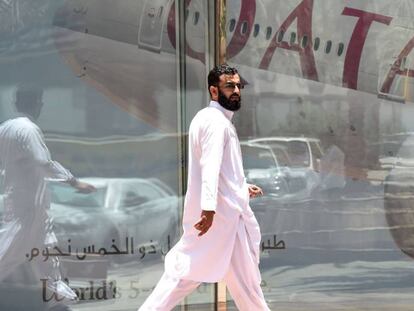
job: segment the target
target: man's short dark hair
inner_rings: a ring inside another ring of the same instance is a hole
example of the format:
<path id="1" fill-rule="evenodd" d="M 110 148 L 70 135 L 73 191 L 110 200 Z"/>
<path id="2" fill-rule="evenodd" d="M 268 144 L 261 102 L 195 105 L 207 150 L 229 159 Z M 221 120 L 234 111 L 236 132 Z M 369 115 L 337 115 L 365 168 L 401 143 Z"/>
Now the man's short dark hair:
<path id="1" fill-rule="evenodd" d="M 208 89 L 210 93 L 210 86 L 218 86 L 220 80 L 220 76 L 224 74 L 227 75 L 233 75 L 238 74 L 238 73 L 237 69 L 226 64 L 216 66 L 209 72 L 208 77 Z"/>
<path id="2" fill-rule="evenodd" d="M 32 85 L 19 85 L 16 91 L 15 98 L 15 105 L 18 112 L 26 113 L 27 114 L 32 115 L 33 112 L 38 110 L 39 106 L 43 105 L 42 101 L 43 91 L 42 89 L 36 86 Z"/>

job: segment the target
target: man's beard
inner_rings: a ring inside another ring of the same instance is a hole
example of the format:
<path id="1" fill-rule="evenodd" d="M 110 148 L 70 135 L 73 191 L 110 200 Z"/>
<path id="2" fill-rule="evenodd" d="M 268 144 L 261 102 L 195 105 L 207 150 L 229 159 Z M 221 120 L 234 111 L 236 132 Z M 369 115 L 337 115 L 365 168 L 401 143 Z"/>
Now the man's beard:
<path id="1" fill-rule="evenodd" d="M 241 96 L 237 95 L 239 94 L 233 93 L 228 99 L 219 89 L 218 97 L 218 101 L 221 106 L 228 110 L 232 111 L 236 111 L 240 109 L 241 105 Z"/>

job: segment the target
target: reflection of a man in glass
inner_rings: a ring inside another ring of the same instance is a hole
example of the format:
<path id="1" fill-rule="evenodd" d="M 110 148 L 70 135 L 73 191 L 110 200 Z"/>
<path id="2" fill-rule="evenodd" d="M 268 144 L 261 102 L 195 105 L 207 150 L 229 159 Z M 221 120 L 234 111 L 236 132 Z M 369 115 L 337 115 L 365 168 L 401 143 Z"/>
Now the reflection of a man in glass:
<path id="1" fill-rule="evenodd" d="M 40 129 L 34 122 L 39 116 L 43 105 L 42 98 L 42 90 L 34 87 L 22 86 L 17 89 L 15 105 L 19 116 L 8 120 L 0 125 L 0 162 L 3 178 L 4 198 L 3 215 L 0 233 L 0 308 L 5 298 L 1 289 L 21 285 L 28 289 L 41 285 L 41 279 L 47 279 L 48 289 L 62 297 L 70 299 L 75 298 L 75 293 L 61 280 L 58 258 L 51 256 L 47 261 L 40 257 L 29 260 L 27 255 L 36 247 L 42 253 L 43 249 L 56 247 L 57 240 L 52 228 L 52 221 L 47 212 L 50 206 L 49 195 L 46 182 L 51 179 L 67 183 L 82 193 L 89 193 L 95 190 L 93 186 L 79 181 L 66 169 L 57 162 L 52 160 L 44 141 L 43 135 Z M 33 299 L 42 300 L 42 296 L 32 297 L 15 293 L 29 306 Z M 36 309 L 29 307 L 31 311 Z"/>

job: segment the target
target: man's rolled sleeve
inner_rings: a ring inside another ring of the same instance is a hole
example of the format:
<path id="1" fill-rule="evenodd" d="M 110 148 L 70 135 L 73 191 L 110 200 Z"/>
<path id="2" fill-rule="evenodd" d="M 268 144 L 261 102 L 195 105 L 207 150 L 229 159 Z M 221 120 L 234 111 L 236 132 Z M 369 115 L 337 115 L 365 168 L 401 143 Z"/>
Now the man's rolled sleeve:
<path id="1" fill-rule="evenodd" d="M 217 198 L 219 179 L 224 150 L 227 140 L 228 134 L 226 126 L 222 124 L 210 124 L 203 132 L 200 140 L 201 146 L 201 156 L 200 160 L 201 170 L 201 209 L 207 211 L 215 211 L 217 207 Z"/>

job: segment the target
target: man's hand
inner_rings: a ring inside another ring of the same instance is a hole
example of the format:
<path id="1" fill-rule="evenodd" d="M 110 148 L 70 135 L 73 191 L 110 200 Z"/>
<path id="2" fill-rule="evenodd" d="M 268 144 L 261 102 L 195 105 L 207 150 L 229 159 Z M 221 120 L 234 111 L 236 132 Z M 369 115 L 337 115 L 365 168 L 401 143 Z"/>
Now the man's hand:
<path id="1" fill-rule="evenodd" d="M 77 191 L 84 194 L 88 194 L 96 191 L 97 190 L 93 185 L 83 182 L 80 181 L 76 179 L 72 179 L 70 182 L 70 185 L 76 189 L 79 190 Z"/>
<path id="2" fill-rule="evenodd" d="M 261 188 L 255 185 L 249 184 L 248 188 L 249 192 L 249 196 L 250 198 L 260 196 L 258 195 L 263 195 L 263 192 Z"/>
<path id="3" fill-rule="evenodd" d="M 205 234 L 209 229 L 212 225 L 215 212 L 213 211 L 207 211 L 203 210 L 201 214 L 201 218 L 193 227 L 201 232 L 197 235 L 200 236 L 201 236 Z"/>

